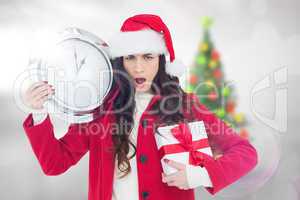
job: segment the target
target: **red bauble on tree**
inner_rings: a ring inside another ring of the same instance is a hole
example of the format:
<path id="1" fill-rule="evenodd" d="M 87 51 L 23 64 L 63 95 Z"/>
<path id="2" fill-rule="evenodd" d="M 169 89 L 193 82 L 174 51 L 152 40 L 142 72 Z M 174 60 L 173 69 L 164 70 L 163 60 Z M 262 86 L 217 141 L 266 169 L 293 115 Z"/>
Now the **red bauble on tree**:
<path id="1" fill-rule="evenodd" d="M 229 100 L 226 105 L 226 111 L 229 113 L 233 113 L 235 108 L 235 103 L 231 100 Z"/>
<path id="2" fill-rule="evenodd" d="M 198 77 L 194 74 L 190 75 L 189 83 L 193 85 L 196 85 L 198 81 Z"/>
<path id="3" fill-rule="evenodd" d="M 211 101 L 213 101 L 217 100 L 218 96 L 217 98 L 217 93 L 215 91 L 211 91 L 208 95 L 208 99 Z"/>
<path id="4" fill-rule="evenodd" d="M 211 59 L 215 60 L 219 60 L 220 56 L 219 52 L 218 51 L 214 49 L 213 51 L 212 49 L 211 55 Z"/>
<path id="5" fill-rule="evenodd" d="M 213 75 L 215 79 L 219 79 L 222 78 L 222 71 L 220 69 L 216 69 L 213 71 Z"/>
<path id="6" fill-rule="evenodd" d="M 239 134 L 242 138 L 247 139 L 249 139 L 249 135 L 248 131 L 244 128 L 241 128 Z"/>

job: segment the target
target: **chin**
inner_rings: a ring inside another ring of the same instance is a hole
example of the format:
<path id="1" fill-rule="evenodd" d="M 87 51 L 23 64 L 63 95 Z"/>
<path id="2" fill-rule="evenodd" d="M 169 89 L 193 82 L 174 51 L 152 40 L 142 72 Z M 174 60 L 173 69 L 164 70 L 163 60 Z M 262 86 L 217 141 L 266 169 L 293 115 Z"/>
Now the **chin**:
<path id="1" fill-rule="evenodd" d="M 147 92 L 151 89 L 149 88 L 136 88 L 136 91 L 139 92 Z"/>

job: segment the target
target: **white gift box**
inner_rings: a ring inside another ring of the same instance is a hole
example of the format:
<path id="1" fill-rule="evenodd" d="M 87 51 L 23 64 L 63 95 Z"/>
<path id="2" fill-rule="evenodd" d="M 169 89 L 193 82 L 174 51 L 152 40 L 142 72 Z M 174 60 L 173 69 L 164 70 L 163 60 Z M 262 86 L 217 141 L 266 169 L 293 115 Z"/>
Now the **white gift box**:
<path id="1" fill-rule="evenodd" d="M 179 144 L 179 141 L 172 135 L 171 130 L 173 128 L 179 125 L 175 124 L 174 125 L 159 127 L 157 129 L 160 134 L 155 134 L 155 137 L 158 149 L 165 145 L 175 144 Z M 185 164 L 189 164 L 189 152 L 183 152 L 179 153 L 176 153 L 164 155 L 161 161 L 162 166 L 164 173 L 168 175 L 177 171 L 177 169 L 171 167 L 164 162 L 163 159 L 167 158 L 167 159 L 171 160 Z M 190 131 L 192 135 L 192 140 L 195 141 L 202 139 L 206 139 L 207 135 L 205 127 L 203 121 L 196 121 L 192 122 L 189 122 L 188 124 Z M 209 155 L 212 156 L 212 152 L 210 147 L 205 147 L 207 148 L 203 148 L 196 150 L 198 151 Z"/>

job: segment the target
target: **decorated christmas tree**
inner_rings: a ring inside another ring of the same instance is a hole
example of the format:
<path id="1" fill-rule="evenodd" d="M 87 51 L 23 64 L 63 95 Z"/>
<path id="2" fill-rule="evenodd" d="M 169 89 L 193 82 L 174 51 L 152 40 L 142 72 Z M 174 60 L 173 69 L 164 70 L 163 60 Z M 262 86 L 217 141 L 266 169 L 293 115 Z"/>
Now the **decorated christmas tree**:
<path id="1" fill-rule="evenodd" d="M 201 103 L 203 103 L 208 109 L 212 111 L 228 125 L 233 128 L 244 138 L 248 139 L 249 135 L 247 130 L 244 127 L 246 124 L 245 118 L 243 113 L 237 113 L 235 109 L 236 105 L 236 97 L 234 93 L 234 89 L 233 84 L 226 80 L 224 74 L 223 67 L 220 58 L 220 54 L 215 47 L 211 38 L 210 31 L 213 21 L 210 17 L 204 17 L 202 20 L 202 24 L 204 32 L 203 39 L 199 46 L 199 49 L 195 61 L 193 65 L 190 69 L 189 77 L 187 81 L 186 91 L 195 93 L 198 97 Z"/>

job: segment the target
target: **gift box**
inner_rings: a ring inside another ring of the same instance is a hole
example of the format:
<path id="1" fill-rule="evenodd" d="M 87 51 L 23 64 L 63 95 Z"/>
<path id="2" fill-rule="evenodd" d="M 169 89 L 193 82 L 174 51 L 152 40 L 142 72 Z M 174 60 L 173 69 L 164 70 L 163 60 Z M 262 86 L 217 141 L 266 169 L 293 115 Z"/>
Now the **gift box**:
<path id="1" fill-rule="evenodd" d="M 158 149 L 158 153 L 161 160 L 162 167 L 165 174 L 170 174 L 175 172 L 178 170 L 171 167 L 162 160 L 166 158 L 172 160 L 185 164 L 189 164 L 199 166 L 201 166 L 203 161 L 203 155 L 207 155 L 212 156 L 212 152 L 210 147 L 208 141 L 206 130 L 203 121 L 194 121 L 187 123 L 181 123 L 173 125 L 167 126 L 157 127 L 158 134 L 155 134 L 155 137 Z"/>

